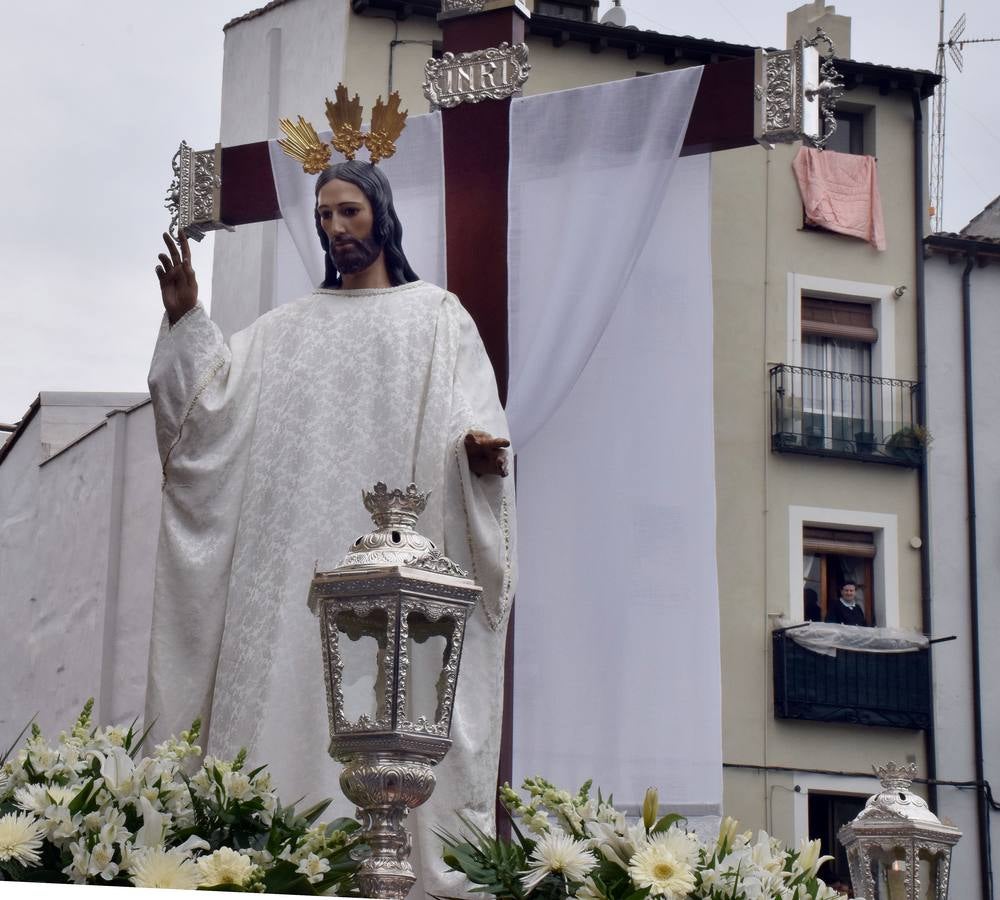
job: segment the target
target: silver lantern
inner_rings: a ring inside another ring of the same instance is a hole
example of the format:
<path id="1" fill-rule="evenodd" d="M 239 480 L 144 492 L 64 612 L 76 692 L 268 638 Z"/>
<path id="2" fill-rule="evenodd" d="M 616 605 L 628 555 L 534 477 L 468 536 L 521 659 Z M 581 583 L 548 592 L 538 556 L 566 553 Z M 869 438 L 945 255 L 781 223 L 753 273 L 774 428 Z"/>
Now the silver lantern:
<path id="1" fill-rule="evenodd" d="M 329 572 L 317 572 L 310 587 L 309 607 L 320 619 L 330 732 L 329 754 L 345 765 L 339 782 L 347 798 L 356 804 L 369 852 L 358 875 L 363 896 L 404 898 L 416 879 L 409 861 L 410 839 L 403 824 L 408 811 L 429 799 L 435 784 L 433 768 L 446 754 L 466 620 L 482 591 L 467 575 L 414 527 L 429 498 L 414 485 L 390 491 L 382 482 L 362 496 L 376 528 L 355 541 L 341 565 Z"/>
<path id="2" fill-rule="evenodd" d="M 857 898 L 875 900 L 946 900 L 948 891 L 951 850 L 962 834 L 952 825 L 943 823 L 930 810 L 926 802 L 909 789 L 917 771 L 914 763 L 903 766 L 890 762 L 874 768 L 882 783 L 882 791 L 870 797 L 860 815 L 840 829 L 838 837 L 847 850 L 852 884 Z"/>

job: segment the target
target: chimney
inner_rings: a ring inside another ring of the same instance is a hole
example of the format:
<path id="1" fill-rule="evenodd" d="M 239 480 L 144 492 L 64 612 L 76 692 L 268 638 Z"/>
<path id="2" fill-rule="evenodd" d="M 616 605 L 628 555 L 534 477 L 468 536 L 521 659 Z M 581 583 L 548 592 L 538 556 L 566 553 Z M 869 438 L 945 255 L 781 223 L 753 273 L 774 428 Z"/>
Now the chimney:
<path id="1" fill-rule="evenodd" d="M 821 27 L 834 43 L 837 58 L 850 58 L 850 40 L 851 20 L 850 16 L 836 15 L 834 5 L 826 5 L 823 0 L 815 0 L 787 13 L 787 26 L 786 45 L 790 48 L 800 36 L 810 39 L 815 36 L 817 27 Z"/>

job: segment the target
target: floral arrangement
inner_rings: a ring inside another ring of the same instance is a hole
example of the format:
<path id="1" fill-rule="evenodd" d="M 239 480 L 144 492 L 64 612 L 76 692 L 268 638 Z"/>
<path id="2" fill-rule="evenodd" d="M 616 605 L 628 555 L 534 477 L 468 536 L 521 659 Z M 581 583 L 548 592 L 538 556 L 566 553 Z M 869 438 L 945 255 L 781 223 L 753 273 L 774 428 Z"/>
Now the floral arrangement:
<path id="1" fill-rule="evenodd" d="M 353 877 L 359 866 L 352 851 L 360 847 L 359 824 L 349 818 L 317 825 L 329 800 L 301 813 L 280 804 L 263 766 L 247 771 L 244 752 L 229 762 L 202 755 L 197 743 L 200 725 L 155 747 L 152 757 L 137 758 L 143 738 L 133 727 L 95 727 L 91 720 L 93 701 L 87 703 L 70 731 L 60 734 L 57 744 L 48 743 L 34 724 L 23 747 L 15 753 L 13 746 L 0 760 L 0 879 L 288 893 L 321 894 L 334 888 L 339 895 L 358 894 Z"/>
<path id="2" fill-rule="evenodd" d="M 462 873 L 482 892 L 513 900 L 567 900 L 642 900 L 648 896 L 668 900 L 834 900 L 843 896 L 827 886 L 816 873 L 828 857 L 820 856 L 819 841 L 803 842 L 797 851 L 790 851 L 761 831 L 755 840 L 750 832 L 739 833 L 736 821 L 724 818 L 716 839 L 708 845 L 682 827 L 684 819 L 676 814 L 658 817 L 658 793 L 651 788 L 645 796 L 641 821 L 630 823 L 624 813 L 614 808 L 612 798 L 591 797 L 589 781 L 574 796 L 537 776 L 523 782 L 527 800 L 507 785 L 501 789 L 501 801 L 510 815 L 515 841 L 493 838 L 466 821 L 472 835 L 465 837 L 439 831 L 445 843 L 444 860 L 451 869 Z"/>

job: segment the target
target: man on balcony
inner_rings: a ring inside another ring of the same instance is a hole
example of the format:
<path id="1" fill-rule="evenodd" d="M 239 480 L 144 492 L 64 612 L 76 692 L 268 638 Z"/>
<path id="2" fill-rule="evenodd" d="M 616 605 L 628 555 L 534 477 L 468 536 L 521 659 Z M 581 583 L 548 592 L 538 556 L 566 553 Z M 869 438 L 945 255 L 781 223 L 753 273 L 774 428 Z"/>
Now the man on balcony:
<path id="1" fill-rule="evenodd" d="M 863 607 L 857 601 L 857 584 L 849 579 L 841 584 L 839 598 L 831 604 L 826 617 L 826 622 L 849 625 L 866 626 L 871 625 L 866 619 Z"/>

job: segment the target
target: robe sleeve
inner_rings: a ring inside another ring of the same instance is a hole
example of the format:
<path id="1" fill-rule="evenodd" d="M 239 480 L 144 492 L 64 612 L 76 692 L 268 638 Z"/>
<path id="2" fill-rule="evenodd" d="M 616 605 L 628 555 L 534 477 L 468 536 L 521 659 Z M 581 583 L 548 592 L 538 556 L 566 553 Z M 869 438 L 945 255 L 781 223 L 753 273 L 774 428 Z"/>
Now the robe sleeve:
<path id="1" fill-rule="evenodd" d="M 163 477 L 161 524 L 157 556 L 146 704 L 146 723 L 153 723 L 152 738 L 155 743 L 188 727 L 197 716 L 202 720 L 202 746 L 207 746 L 215 679 L 225 619 L 231 568 L 239 520 L 239 508 L 255 418 L 260 349 L 251 329 L 233 337 L 231 350 L 200 304 L 171 327 L 164 321 L 154 353 L 149 377 Z"/>
<path id="2" fill-rule="evenodd" d="M 483 588 L 482 611 L 491 628 L 498 631 L 504 627 L 516 586 L 516 540 L 513 474 L 505 478 L 493 475 L 478 476 L 470 471 L 464 444 L 465 434 L 476 429 L 509 440 L 509 432 L 504 411 L 499 399 L 494 371 L 474 321 L 454 297 L 457 309 L 459 340 L 454 382 L 453 419 L 449 451 L 453 458 L 448 467 L 450 472 L 448 491 L 460 494 L 461 504 L 447 503 L 452 521 L 447 523 L 453 544 L 459 528 L 463 528 L 474 580 Z M 464 514 L 455 522 L 455 511 L 460 508 Z"/>
<path id="3" fill-rule="evenodd" d="M 154 411 L 157 441 L 161 462 L 165 469 L 170 452 L 179 440 L 183 426 L 202 392 L 230 361 L 230 353 L 217 326 L 211 321 L 204 307 L 198 304 L 171 326 L 165 314 L 162 322 L 149 373 L 148 380 Z"/>

